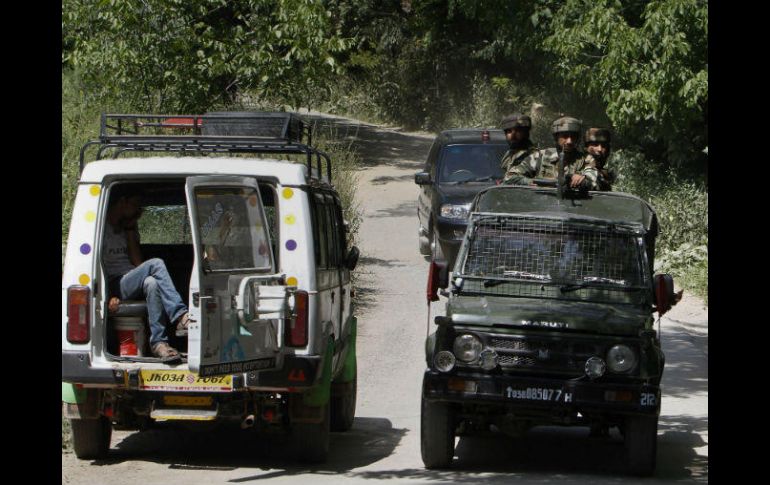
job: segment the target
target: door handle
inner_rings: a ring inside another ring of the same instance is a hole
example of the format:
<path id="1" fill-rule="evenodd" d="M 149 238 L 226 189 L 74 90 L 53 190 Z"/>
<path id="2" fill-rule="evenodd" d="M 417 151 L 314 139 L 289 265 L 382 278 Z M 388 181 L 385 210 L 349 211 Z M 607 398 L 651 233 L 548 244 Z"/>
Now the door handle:
<path id="1" fill-rule="evenodd" d="M 200 292 L 194 292 L 192 295 L 193 301 L 193 305 L 198 308 L 200 304 L 200 300 L 205 299 L 211 299 L 214 297 L 210 296 L 200 296 Z"/>

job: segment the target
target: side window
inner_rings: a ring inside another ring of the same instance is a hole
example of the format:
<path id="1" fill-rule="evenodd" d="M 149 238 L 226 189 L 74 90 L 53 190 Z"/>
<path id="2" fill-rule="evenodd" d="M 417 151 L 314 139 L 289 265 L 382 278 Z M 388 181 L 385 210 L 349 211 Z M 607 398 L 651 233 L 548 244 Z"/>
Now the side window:
<path id="1" fill-rule="evenodd" d="M 333 200 L 332 196 L 326 195 L 325 206 L 326 221 L 325 222 L 325 229 L 327 236 L 328 245 L 327 247 L 329 267 L 335 268 L 339 266 L 338 249 L 338 238 L 335 232 L 334 227 Z"/>
<path id="2" fill-rule="evenodd" d="M 438 158 L 438 154 L 440 145 L 439 139 L 437 137 L 431 146 L 424 170 L 431 173 L 431 177 L 434 178 L 435 174 L 435 170 L 436 162 Z"/>
<path id="3" fill-rule="evenodd" d="M 338 245 L 337 250 L 339 265 L 342 266 L 345 260 L 347 247 L 346 239 L 346 235 L 344 227 L 341 205 L 340 200 L 335 198 L 333 206 L 333 218 L 334 232 L 337 237 Z"/>
<path id="4" fill-rule="evenodd" d="M 313 230 L 315 242 L 314 246 L 316 259 L 317 268 L 328 268 L 328 247 L 327 232 L 325 228 L 327 218 L 325 214 L 323 199 L 323 195 L 315 193 L 313 199 Z"/>
<path id="5" fill-rule="evenodd" d="M 191 244 L 192 242 L 189 221 L 187 215 L 187 208 L 183 205 L 173 205 L 167 206 L 152 205 L 144 207 L 144 213 L 138 222 L 138 226 L 141 243 L 146 244 Z"/>

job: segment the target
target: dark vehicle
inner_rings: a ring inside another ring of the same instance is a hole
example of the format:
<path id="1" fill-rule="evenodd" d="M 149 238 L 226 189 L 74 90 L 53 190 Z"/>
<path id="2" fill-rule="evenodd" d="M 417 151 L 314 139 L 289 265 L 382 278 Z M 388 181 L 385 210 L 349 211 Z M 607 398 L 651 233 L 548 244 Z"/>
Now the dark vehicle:
<path id="1" fill-rule="evenodd" d="M 555 188 L 500 186 L 482 190 L 472 204 L 469 225 L 451 275 L 438 262 L 432 261 L 428 295 L 435 301 L 438 288 L 449 288 L 445 317 L 436 317 L 437 330 L 426 339 L 427 368 L 423 380 L 421 426 L 421 454 L 427 468 L 442 468 L 451 465 L 456 432 L 487 431 L 492 424 L 505 433 L 518 434 L 538 425 L 590 426 L 593 434 L 607 435 L 611 427 L 618 427 L 624 438 L 631 472 L 644 475 L 654 472 L 664 356 L 654 325 L 653 311 L 663 315 L 677 300 L 670 275 L 653 275 L 654 241 L 659 228 L 655 213 L 649 203 L 629 194 L 607 192 L 565 193 L 563 199 Z"/>
<path id="2" fill-rule="evenodd" d="M 415 175 L 415 183 L 419 185 L 418 209 L 420 252 L 425 255 L 431 255 L 433 259 L 446 260 L 451 264 L 455 257 L 466 228 L 468 212 L 473 197 L 482 189 L 495 184 L 504 176 L 499 162 L 508 146 L 502 130 L 488 129 L 454 129 L 441 132 L 434 141 L 423 170 Z"/>

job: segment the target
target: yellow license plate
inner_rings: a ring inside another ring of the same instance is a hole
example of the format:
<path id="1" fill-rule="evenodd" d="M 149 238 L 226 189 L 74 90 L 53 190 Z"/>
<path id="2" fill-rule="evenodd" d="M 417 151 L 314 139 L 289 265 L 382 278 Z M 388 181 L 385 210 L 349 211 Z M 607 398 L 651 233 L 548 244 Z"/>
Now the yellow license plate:
<path id="1" fill-rule="evenodd" d="M 206 392 L 228 392 L 232 391 L 232 375 L 227 375 L 201 378 L 195 373 L 187 371 L 161 370 L 142 370 L 140 373 L 140 388 L 146 390 L 171 391 Z"/>

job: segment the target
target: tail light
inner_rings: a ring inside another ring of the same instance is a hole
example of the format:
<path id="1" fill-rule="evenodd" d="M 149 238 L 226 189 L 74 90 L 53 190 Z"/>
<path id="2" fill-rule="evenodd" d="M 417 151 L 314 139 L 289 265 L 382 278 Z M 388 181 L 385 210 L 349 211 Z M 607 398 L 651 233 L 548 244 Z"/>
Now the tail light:
<path id="1" fill-rule="evenodd" d="M 481 138 L 483 142 L 486 142 L 490 141 L 490 134 L 488 130 L 483 130 L 481 134 Z"/>
<path id="2" fill-rule="evenodd" d="M 87 343 L 90 339 L 90 320 L 89 316 L 90 312 L 90 288 L 83 286 L 72 286 L 68 288 L 68 297 L 67 314 L 68 318 L 67 329 L 67 340 L 71 343 Z"/>
<path id="3" fill-rule="evenodd" d="M 285 332 L 285 341 L 286 345 L 294 347 L 303 347 L 307 345 L 308 341 L 308 293 L 305 291 L 297 291 L 294 296 L 295 300 L 294 311 L 292 318 L 288 319 Z"/>

